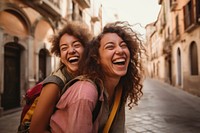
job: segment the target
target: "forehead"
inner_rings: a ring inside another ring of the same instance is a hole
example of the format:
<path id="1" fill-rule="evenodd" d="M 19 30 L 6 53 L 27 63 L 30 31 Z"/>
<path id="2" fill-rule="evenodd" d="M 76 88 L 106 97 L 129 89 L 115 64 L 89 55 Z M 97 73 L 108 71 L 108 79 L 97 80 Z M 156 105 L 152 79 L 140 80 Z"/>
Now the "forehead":
<path id="1" fill-rule="evenodd" d="M 115 33 L 107 33 L 103 35 L 101 39 L 100 43 L 104 43 L 102 44 L 109 42 L 122 41 L 123 41 L 122 38 Z"/>
<path id="2" fill-rule="evenodd" d="M 77 42 L 80 42 L 79 39 L 72 35 L 70 35 L 66 33 L 62 35 L 60 39 L 59 44 L 61 46 L 71 45 Z"/>
<path id="3" fill-rule="evenodd" d="M 60 42 L 70 40 L 77 40 L 79 39 L 75 37 L 75 36 L 67 34 L 68 33 L 66 33 L 62 35 L 60 39 Z"/>

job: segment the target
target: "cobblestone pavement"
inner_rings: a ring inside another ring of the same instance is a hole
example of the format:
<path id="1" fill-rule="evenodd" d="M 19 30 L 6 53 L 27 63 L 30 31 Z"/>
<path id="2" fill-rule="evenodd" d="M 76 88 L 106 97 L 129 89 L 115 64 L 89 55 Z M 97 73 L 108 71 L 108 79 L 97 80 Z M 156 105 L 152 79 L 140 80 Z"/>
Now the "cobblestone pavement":
<path id="1" fill-rule="evenodd" d="M 139 105 L 130 110 L 126 106 L 126 125 L 127 133 L 200 133 L 200 98 L 192 95 L 180 89 L 171 86 L 156 80 L 148 79 L 144 83 L 144 88 L 143 90 L 144 94 L 140 101 L 139 100 Z M 10 113 L 1 117 L 0 118 L 0 133 L 17 133 L 17 128 L 19 123 L 20 113 L 21 113 L 19 108 L 14 113 Z"/>
<path id="2" fill-rule="evenodd" d="M 154 80 L 149 79 L 144 82 L 144 94 L 140 101 L 139 100 L 139 105 L 135 107 L 131 110 L 126 109 L 126 127 L 128 133 L 200 133 L 200 97 L 194 96 L 180 89 L 176 88 L 164 83 Z"/>

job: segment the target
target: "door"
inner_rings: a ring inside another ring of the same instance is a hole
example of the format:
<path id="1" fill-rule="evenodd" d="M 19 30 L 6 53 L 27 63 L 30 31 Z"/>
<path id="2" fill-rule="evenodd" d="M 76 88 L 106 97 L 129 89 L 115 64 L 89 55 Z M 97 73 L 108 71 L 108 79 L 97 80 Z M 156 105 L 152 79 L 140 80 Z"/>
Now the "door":
<path id="1" fill-rule="evenodd" d="M 4 50 L 5 53 L 4 58 L 4 91 L 2 95 L 2 97 L 1 104 L 4 109 L 5 110 L 6 110 L 18 107 L 20 106 L 20 48 L 18 44 L 14 43 L 8 43 L 10 44 L 6 44 Z"/>
<path id="2" fill-rule="evenodd" d="M 39 53 L 39 81 L 41 81 L 45 79 L 46 77 L 46 66 L 47 58 L 46 60 L 47 56 L 47 53 L 45 49 L 41 49 Z"/>

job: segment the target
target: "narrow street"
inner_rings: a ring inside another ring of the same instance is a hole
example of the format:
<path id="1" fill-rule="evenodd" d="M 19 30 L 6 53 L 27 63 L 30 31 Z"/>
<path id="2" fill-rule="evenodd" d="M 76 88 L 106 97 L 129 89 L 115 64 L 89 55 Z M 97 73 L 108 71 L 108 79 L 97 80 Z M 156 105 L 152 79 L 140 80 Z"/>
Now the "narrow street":
<path id="1" fill-rule="evenodd" d="M 172 87 L 168 84 L 162 83 L 160 81 L 148 79 L 144 83 L 144 88 L 143 90 L 144 94 L 138 105 L 131 110 L 127 109 L 126 116 L 127 114 L 126 122 L 127 132 L 130 133 L 200 133 L 200 98 L 192 95 L 186 92 L 174 87 Z"/>
<path id="2" fill-rule="evenodd" d="M 138 105 L 131 110 L 128 110 L 128 106 L 126 113 L 126 127 L 128 133 L 200 133 L 200 98 L 192 95 L 177 88 L 172 87 L 166 84 L 156 80 L 148 79 L 144 83 L 144 88 L 143 90 L 144 94 Z M 17 133 L 17 127 L 19 123 L 20 112 L 19 111 L 0 117 L 0 133 Z"/>

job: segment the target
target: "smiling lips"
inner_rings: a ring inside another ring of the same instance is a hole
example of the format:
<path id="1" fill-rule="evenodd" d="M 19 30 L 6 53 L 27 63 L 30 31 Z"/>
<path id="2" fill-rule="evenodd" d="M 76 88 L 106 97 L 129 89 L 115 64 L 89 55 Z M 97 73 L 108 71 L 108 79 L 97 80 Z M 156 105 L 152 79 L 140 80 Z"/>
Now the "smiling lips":
<path id="1" fill-rule="evenodd" d="M 126 58 L 119 58 L 115 60 L 114 59 L 113 64 L 118 65 L 124 65 L 126 60 L 124 59 Z"/>
<path id="2" fill-rule="evenodd" d="M 78 62 L 79 61 L 79 57 L 78 56 L 75 56 L 68 58 L 68 61 L 73 64 Z"/>

